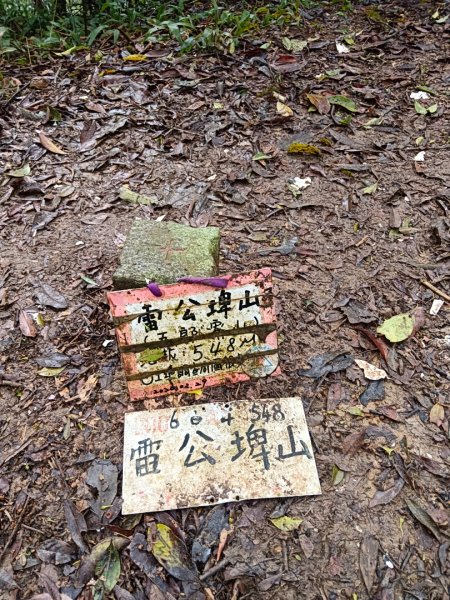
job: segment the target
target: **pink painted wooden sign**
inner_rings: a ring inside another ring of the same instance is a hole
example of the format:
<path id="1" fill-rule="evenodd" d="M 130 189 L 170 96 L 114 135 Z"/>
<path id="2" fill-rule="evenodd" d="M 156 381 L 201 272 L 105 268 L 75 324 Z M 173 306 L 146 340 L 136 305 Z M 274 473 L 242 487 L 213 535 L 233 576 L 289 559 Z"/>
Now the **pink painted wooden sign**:
<path id="1" fill-rule="evenodd" d="M 136 400 L 186 392 L 207 387 L 279 374 L 277 340 L 271 272 L 269 268 L 249 273 L 223 276 L 228 282 L 226 289 L 218 289 L 202 284 L 179 284 L 160 286 L 162 297 L 156 297 L 148 288 L 110 292 L 107 296 L 113 317 L 131 399 Z"/>

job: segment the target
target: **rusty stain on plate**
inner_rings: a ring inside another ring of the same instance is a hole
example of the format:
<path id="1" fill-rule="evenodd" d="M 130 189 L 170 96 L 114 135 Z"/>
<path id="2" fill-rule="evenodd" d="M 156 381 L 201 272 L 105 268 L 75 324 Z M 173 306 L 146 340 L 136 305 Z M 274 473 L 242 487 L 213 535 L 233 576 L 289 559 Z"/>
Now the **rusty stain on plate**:
<path id="1" fill-rule="evenodd" d="M 129 413 L 125 415 L 123 474 L 123 514 L 129 514 L 217 504 L 248 499 L 314 495 L 321 493 L 319 480 L 301 398 L 262 399 L 255 401 L 241 400 L 230 403 L 216 403 Z"/>
<path id="2" fill-rule="evenodd" d="M 155 297 L 148 288 L 111 292 L 107 294 L 116 329 L 118 345 L 121 352 L 131 400 L 136 400 L 189 391 L 206 387 L 279 374 L 276 327 L 273 302 L 271 270 L 267 268 L 245 274 L 223 276 L 229 281 L 226 289 L 217 289 L 199 284 L 180 284 L 161 286 L 162 297 Z"/>

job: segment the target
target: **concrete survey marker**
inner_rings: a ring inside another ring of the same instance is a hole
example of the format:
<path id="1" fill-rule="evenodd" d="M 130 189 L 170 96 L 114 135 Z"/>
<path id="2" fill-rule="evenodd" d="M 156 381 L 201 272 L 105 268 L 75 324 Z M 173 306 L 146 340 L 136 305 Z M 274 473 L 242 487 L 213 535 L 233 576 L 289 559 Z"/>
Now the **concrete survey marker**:
<path id="1" fill-rule="evenodd" d="M 136 400 L 183 392 L 226 383 L 232 383 L 279 374 L 277 340 L 270 269 L 263 269 L 252 273 L 222 276 L 229 281 L 225 289 L 217 289 L 201 284 L 181 284 L 161 286 L 162 297 L 155 297 L 148 288 L 111 292 L 108 296 L 131 399 Z"/>
<path id="2" fill-rule="evenodd" d="M 241 400 L 230 403 L 211 403 L 185 407 L 127 413 L 125 417 L 123 475 L 123 514 L 129 514 L 217 504 L 248 499 L 314 495 L 322 493 L 301 399 L 294 397 L 251 401 Z"/>
<path id="3" fill-rule="evenodd" d="M 132 225 L 120 257 L 120 265 L 113 276 L 114 289 L 130 289 L 145 286 L 147 281 L 156 282 L 162 284 L 172 284 L 179 278 L 187 275 L 191 276 L 208 277 L 216 275 L 218 271 L 220 235 L 220 231 L 217 227 L 194 228 L 172 222 L 159 222 L 140 219 L 136 219 Z"/>

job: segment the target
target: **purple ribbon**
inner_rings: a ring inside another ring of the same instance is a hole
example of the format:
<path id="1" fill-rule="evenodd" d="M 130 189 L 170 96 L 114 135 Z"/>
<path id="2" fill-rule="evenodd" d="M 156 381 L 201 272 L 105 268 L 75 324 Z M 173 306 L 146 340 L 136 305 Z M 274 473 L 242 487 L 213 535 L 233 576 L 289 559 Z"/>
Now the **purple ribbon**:
<path id="1" fill-rule="evenodd" d="M 162 292 L 160 288 L 157 283 L 153 282 L 147 282 L 146 287 L 150 290 L 153 295 L 157 297 L 161 297 L 162 296 Z"/>
<path id="2" fill-rule="evenodd" d="M 194 277 L 187 276 L 187 277 L 178 278 L 177 281 L 181 283 L 200 284 L 210 286 L 216 288 L 226 288 L 228 284 L 228 279 L 223 278 L 219 277 L 212 277 L 208 278 Z"/>

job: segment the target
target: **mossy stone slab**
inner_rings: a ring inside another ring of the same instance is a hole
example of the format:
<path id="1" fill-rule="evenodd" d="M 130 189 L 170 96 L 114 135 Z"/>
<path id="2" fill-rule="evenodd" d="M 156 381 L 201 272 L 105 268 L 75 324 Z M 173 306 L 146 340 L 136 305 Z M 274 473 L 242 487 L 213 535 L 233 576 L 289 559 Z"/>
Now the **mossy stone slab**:
<path id="1" fill-rule="evenodd" d="M 113 276 L 114 289 L 128 289 L 144 287 L 148 281 L 164 284 L 175 283 L 178 278 L 185 276 L 210 277 L 218 274 L 219 262 L 220 230 L 216 227 L 194 228 L 172 222 L 157 222 L 140 219 L 136 219 L 131 227 L 119 260 L 120 265 Z"/>

